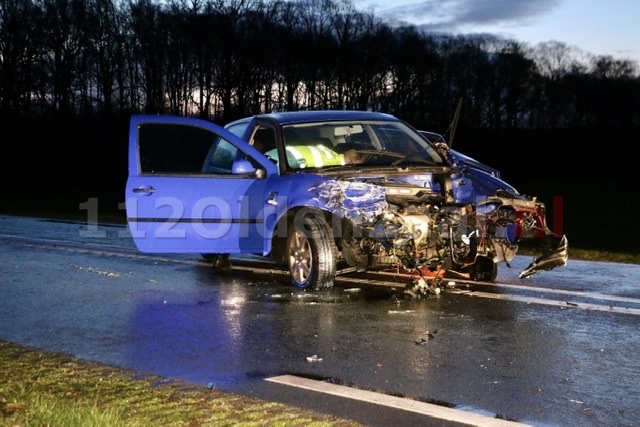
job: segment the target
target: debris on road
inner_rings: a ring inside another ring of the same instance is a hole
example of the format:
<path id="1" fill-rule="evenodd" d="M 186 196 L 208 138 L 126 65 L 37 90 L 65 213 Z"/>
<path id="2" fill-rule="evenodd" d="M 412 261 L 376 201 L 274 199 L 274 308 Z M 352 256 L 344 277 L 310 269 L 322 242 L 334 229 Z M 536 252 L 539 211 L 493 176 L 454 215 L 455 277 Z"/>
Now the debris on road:
<path id="1" fill-rule="evenodd" d="M 435 334 L 439 331 L 435 330 L 432 332 L 427 330 L 418 340 L 415 341 L 416 345 L 423 345 L 430 340 L 435 338 Z"/>
<path id="2" fill-rule="evenodd" d="M 76 268 L 77 270 L 86 272 L 95 273 L 106 277 L 110 277 L 115 278 L 120 277 L 120 274 L 117 273 L 104 271 L 96 269 L 92 267 L 84 267 L 73 264 L 72 263 L 72 267 Z"/>
<path id="3" fill-rule="evenodd" d="M 419 298 L 422 296 L 427 296 L 430 294 L 438 295 L 441 293 L 442 281 L 439 277 L 426 279 L 422 277 L 417 278 L 408 283 L 404 292 L 415 298 Z"/>

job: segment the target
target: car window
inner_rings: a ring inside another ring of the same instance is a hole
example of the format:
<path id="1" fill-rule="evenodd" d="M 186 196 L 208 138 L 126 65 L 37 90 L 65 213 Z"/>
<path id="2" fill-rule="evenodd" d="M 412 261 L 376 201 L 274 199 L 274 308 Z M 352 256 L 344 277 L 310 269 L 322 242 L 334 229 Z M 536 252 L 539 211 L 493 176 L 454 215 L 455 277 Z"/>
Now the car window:
<path id="1" fill-rule="evenodd" d="M 346 122 L 342 121 L 333 123 L 287 125 L 283 129 L 288 168 L 297 169 L 358 164 L 380 166 L 417 165 L 441 165 L 446 162 L 435 149 L 419 134 L 401 122 Z"/>
<path id="2" fill-rule="evenodd" d="M 267 127 L 258 127 L 254 132 L 250 140 L 250 144 L 254 146 L 259 152 L 265 153 L 276 148 L 276 138 L 274 129 Z"/>
<path id="3" fill-rule="evenodd" d="M 194 126 L 171 124 L 146 123 L 140 125 L 138 129 L 138 147 L 140 156 L 140 170 L 142 174 L 202 174 L 202 165 L 217 136 L 210 131 Z"/>
<path id="4" fill-rule="evenodd" d="M 211 146 L 210 150 L 202 167 L 202 172 L 210 174 L 231 174 L 233 162 L 237 159 L 238 149 L 229 142 L 221 138 L 217 138 Z"/>
<path id="5" fill-rule="evenodd" d="M 235 135 L 241 138 L 242 138 L 250 122 L 248 121 L 244 121 L 240 123 L 235 123 L 227 125 L 225 128 Z"/>

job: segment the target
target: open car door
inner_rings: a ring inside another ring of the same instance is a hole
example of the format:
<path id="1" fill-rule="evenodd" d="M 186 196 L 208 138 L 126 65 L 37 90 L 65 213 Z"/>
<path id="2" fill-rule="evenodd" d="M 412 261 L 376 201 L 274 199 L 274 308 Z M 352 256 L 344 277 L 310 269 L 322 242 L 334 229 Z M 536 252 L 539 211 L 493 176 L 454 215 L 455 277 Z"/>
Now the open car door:
<path id="1" fill-rule="evenodd" d="M 141 252 L 172 253 L 263 253 L 264 246 L 263 231 L 265 214 L 269 213 L 264 204 L 266 183 L 270 174 L 278 174 L 275 166 L 241 139 L 211 122 L 183 117 L 135 115 L 131 119 L 129 141 L 129 172 L 125 192 L 127 220 L 136 245 Z"/>

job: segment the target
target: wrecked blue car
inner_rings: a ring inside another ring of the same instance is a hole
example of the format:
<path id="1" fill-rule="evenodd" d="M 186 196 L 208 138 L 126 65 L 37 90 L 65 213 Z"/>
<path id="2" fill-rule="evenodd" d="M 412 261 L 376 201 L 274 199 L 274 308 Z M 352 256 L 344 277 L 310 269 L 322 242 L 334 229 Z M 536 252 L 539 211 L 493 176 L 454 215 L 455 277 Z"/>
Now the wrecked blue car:
<path id="1" fill-rule="evenodd" d="M 337 273 L 395 269 L 410 270 L 451 270 L 475 280 L 494 281 L 499 263 L 508 262 L 516 255 L 519 241 L 532 238 L 544 243 L 543 253 L 519 274 L 522 278 L 567 264 L 567 238 L 554 235 L 546 225 L 544 203 L 520 193 L 501 179 L 498 171 L 452 150 L 435 134 L 419 131 L 393 115 L 356 111 L 307 111 L 264 114 L 234 121 L 223 128 L 205 120 L 172 116 L 135 115 L 130 119 L 129 170 L 125 196 L 128 224 L 139 251 L 158 253 L 196 253 L 212 260 L 214 267 L 227 267 L 229 254 L 255 254 L 272 259 L 278 267 L 289 271 L 293 285 L 303 288 L 325 289 L 332 286 Z"/>

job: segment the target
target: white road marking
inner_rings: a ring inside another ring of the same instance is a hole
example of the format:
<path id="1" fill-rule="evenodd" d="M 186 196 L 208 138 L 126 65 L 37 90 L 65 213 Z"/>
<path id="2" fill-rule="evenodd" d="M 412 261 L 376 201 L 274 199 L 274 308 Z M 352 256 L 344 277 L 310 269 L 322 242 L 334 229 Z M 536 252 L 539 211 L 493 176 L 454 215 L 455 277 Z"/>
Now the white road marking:
<path id="1" fill-rule="evenodd" d="M 614 306 L 605 302 L 625 302 L 631 304 L 640 305 L 640 299 L 598 293 L 513 285 L 490 282 L 476 282 L 468 280 L 452 279 L 460 283 L 472 283 L 476 285 L 510 289 L 521 291 L 534 291 L 540 293 L 563 295 L 569 299 L 548 299 L 510 294 L 499 294 L 488 292 L 457 289 L 445 289 L 446 293 L 482 298 L 554 306 L 565 308 L 574 308 L 631 315 L 640 315 L 640 308 Z M 188 260 L 156 255 L 149 255 L 138 253 L 135 249 L 103 244 L 80 242 L 69 242 L 63 240 L 25 237 L 0 233 L 0 238 L 6 238 L 14 240 L 13 244 L 31 248 L 108 256 L 159 261 L 182 264 L 201 265 L 203 260 Z M 408 284 L 409 276 L 382 272 L 374 273 L 381 278 L 392 277 L 394 281 L 342 276 L 336 276 L 336 282 L 383 287 L 394 289 L 402 289 Z M 233 265 L 234 270 L 264 274 L 270 274 L 286 276 L 289 272 L 279 269 L 260 266 L 250 260 L 243 260 L 244 265 Z M 588 303 L 570 299 L 580 297 L 603 301 L 603 303 Z M 78 247 L 73 244 L 80 244 L 86 247 Z M 29 241 L 42 243 L 28 243 Z"/>
<path id="2" fill-rule="evenodd" d="M 493 427 L 506 427 L 527 426 L 527 424 L 501 419 L 480 414 L 409 399 L 368 391 L 290 375 L 283 375 L 264 379 L 267 381 L 346 398 L 384 406 L 420 414 L 439 419 L 454 422 L 476 426 Z"/>
<path id="3" fill-rule="evenodd" d="M 496 282 L 479 282 L 467 281 L 463 282 L 459 280 L 459 282 L 473 284 L 477 286 L 483 286 L 499 288 L 512 289 L 518 291 L 534 291 L 537 293 L 545 293 L 569 295 L 573 297 L 582 297 L 601 300 L 620 302 L 628 302 L 636 304 L 640 302 L 637 298 L 632 298 L 613 295 L 609 295 L 596 292 L 592 292 L 546 288 L 537 287 L 526 285 L 515 285 Z"/>
<path id="4" fill-rule="evenodd" d="M 567 301 L 551 300 L 539 298 L 514 295 L 497 294 L 478 291 L 473 291 L 460 290 L 456 291 L 448 291 L 449 293 L 453 293 L 490 299 L 509 301 L 515 301 L 527 303 L 533 303 L 543 305 L 548 305 L 569 308 L 579 308 L 597 311 L 602 311 L 636 315 L 640 315 L 640 309 L 598 304 Z M 634 302 L 638 303 L 638 300 L 631 300 Z"/>

